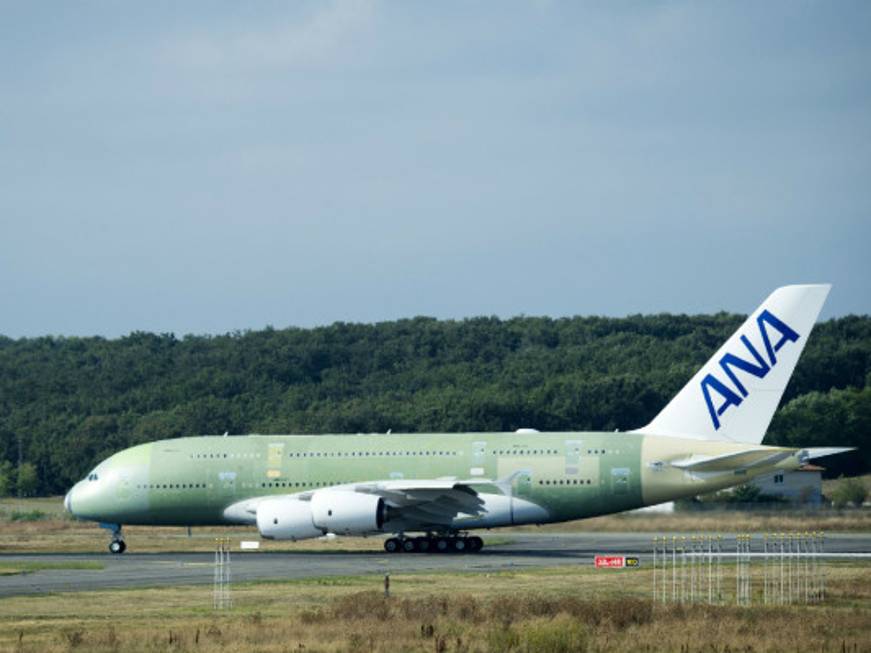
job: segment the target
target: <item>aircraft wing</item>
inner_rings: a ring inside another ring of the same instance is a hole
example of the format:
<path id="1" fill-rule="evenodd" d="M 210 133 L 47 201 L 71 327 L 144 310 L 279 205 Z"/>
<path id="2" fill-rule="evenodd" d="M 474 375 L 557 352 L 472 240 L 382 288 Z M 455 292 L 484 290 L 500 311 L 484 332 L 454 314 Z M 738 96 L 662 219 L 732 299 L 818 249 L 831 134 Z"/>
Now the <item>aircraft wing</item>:
<path id="1" fill-rule="evenodd" d="M 405 480 L 395 479 L 348 484 L 284 495 L 266 495 L 245 500 L 228 507 L 224 512 L 224 518 L 237 523 L 255 523 L 258 505 L 263 501 L 281 496 L 300 501 L 310 501 L 314 493 L 331 490 L 371 494 L 381 497 L 392 514 L 391 521 L 406 523 L 408 528 L 442 527 L 450 525 L 455 518 L 461 514 L 476 516 L 481 514 L 484 503 L 474 485 L 493 485 L 492 481 L 481 479 L 466 481 L 451 479 L 413 479 Z"/>
<path id="2" fill-rule="evenodd" d="M 449 525 L 460 514 L 479 515 L 482 511 L 484 503 L 472 485 L 453 479 L 435 479 L 433 480 L 395 480 L 361 483 L 354 486 L 355 491 L 380 496 L 392 511 L 394 520 L 398 519 L 421 527 Z"/>

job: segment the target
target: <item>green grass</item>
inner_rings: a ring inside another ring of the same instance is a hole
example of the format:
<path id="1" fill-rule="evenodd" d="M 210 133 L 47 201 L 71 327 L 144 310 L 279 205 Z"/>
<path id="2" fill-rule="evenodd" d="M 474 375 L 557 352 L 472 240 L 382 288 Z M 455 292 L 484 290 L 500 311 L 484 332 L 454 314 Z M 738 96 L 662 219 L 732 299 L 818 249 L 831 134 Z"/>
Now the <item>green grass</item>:
<path id="1" fill-rule="evenodd" d="M 822 482 L 822 494 L 830 499 L 836 488 L 846 479 L 843 477 L 835 479 L 824 479 Z M 852 477 L 857 479 L 865 486 L 871 496 L 871 474 L 866 474 L 856 477 Z"/>
<path id="2" fill-rule="evenodd" d="M 0 562 L 0 576 L 24 574 L 48 570 L 104 570 L 104 564 L 94 561 L 69 561 L 67 562 Z"/>
<path id="3" fill-rule="evenodd" d="M 66 513 L 64 509 L 62 496 L 56 496 L 52 497 L 28 497 L 24 498 L 10 497 L 4 497 L 0 498 L 0 512 L 25 511 L 30 511 L 37 510 L 43 512 L 52 517 L 66 517 Z"/>
<path id="4" fill-rule="evenodd" d="M 48 519 L 50 515 L 47 513 L 40 510 L 35 510 L 23 511 L 13 510 L 8 517 L 9 522 L 27 522 L 40 521 Z"/>

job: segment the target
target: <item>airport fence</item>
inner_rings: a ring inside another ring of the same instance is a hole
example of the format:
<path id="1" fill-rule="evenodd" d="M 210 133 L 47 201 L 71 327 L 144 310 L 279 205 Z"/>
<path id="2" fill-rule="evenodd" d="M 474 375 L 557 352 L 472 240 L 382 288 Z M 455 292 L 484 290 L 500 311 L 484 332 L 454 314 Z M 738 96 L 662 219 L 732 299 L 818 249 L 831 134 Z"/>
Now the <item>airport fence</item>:
<path id="1" fill-rule="evenodd" d="M 216 540 L 216 546 L 214 562 L 213 603 L 213 609 L 220 610 L 232 608 L 231 584 L 231 563 L 230 542 L 230 538 L 221 538 Z"/>
<path id="2" fill-rule="evenodd" d="M 704 534 L 685 536 L 658 536 L 653 538 L 652 598 L 655 603 L 705 604 L 718 605 L 729 603 L 745 606 L 758 602 L 768 605 L 786 605 L 798 603 L 818 603 L 825 599 L 825 537 L 822 532 L 759 533 L 741 533 L 727 538 L 719 534 Z"/>

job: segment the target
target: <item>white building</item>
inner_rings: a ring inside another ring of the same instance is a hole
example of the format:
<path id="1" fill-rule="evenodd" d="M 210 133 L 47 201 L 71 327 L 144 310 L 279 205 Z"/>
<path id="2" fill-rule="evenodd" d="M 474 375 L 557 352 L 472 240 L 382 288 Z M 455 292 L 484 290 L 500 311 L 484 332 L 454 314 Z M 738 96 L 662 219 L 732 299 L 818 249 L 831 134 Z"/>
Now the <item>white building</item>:
<path id="1" fill-rule="evenodd" d="M 756 477 L 748 484 L 759 488 L 762 494 L 778 496 L 793 503 L 819 506 L 822 501 L 821 485 L 823 468 L 818 466 L 808 464 L 795 471 L 779 472 L 771 475 Z"/>

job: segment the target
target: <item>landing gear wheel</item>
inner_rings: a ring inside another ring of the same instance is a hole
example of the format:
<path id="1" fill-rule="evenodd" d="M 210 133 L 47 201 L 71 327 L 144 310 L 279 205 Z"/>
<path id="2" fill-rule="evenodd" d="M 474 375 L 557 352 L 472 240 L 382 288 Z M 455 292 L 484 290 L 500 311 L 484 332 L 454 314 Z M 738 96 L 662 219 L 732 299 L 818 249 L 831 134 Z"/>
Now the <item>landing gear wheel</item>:
<path id="1" fill-rule="evenodd" d="M 111 532 L 111 539 L 108 547 L 110 552 L 113 554 L 121 554 L 126 550 L 126 546 L 122 531 L 122 525 L 117 523 L 104 523 L 100 522 L 100 528 L 108 530 Z"/>
<path id="2" fill-rule="evenodd" d="M 450 551 L 450 542 L 447 538 L 439 537 L 434 541 L 436 552 L 440 553 L 444 553 Z"/>
<path id="3" fill-rule="evenodd" d="M 483 547 L 483 539 L 477 536 L 473 536 L 468 538 L 468 548 L 470 552 L 476 552 L 480 551 Z"/>
<path id="4" fill-rule="evenodd" d="M 401 541 L 397 538 L 392 537 L 385 540 L 384 544 L 384 548 L 386 552 L 391 553 L 395 553 L 401 551 Z"/>
<path id="5" fill-rule="evenodd" d="M 453 540 L 452 545 L 453 550 L 458 553 L 465 553 L 467 549 L 467 542 L 466 538 L 459 537 Z"/>
<path id="6" fill-rule="evenodd" d="M 411 539 L 404 539 L 401 544 L 403 552 L 408 553 L 413 553 L 416 549 L 416 545 L 415 540 Z"/>
<path id="7" fill-rule="evenodd" d="M 416 552 L 425 553 L 429 551 L 432 547 L 432 542 L 430 538 L 424 537 L 418 537 L 414 539 L 414 549 Z"/>

